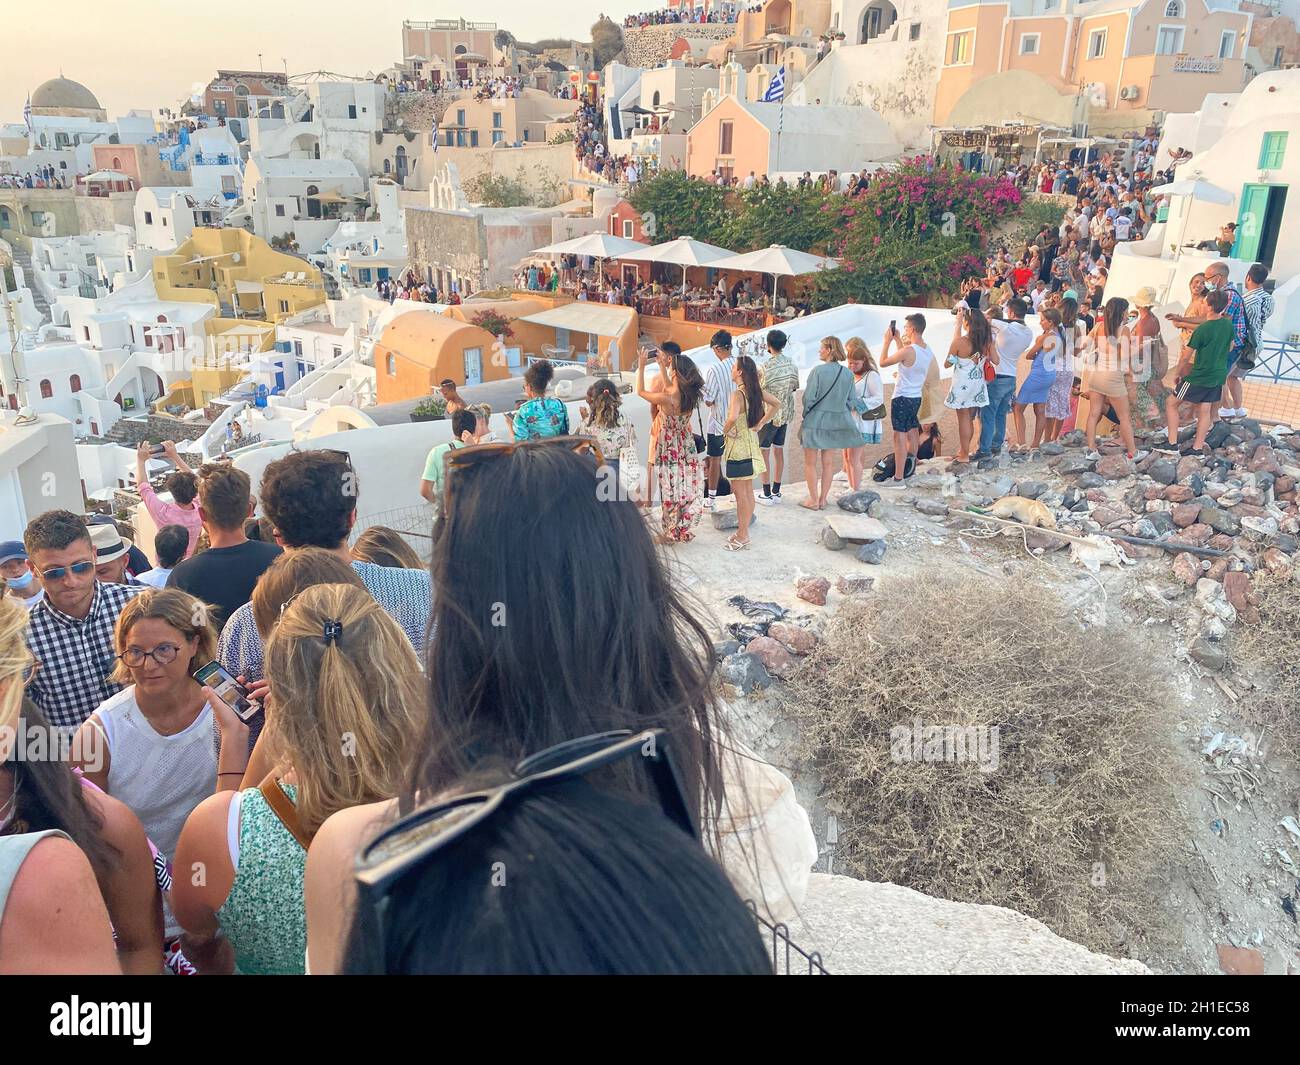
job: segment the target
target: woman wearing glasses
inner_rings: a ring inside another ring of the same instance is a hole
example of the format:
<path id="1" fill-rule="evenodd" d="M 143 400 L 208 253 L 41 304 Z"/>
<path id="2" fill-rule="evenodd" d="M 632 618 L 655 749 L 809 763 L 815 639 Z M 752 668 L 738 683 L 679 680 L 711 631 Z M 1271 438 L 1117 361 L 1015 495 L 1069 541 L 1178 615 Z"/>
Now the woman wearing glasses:
<path id="1" fill-rule="evenodd" d="M 480 827 L 486 831 L 385 888 L 402 914 L 394 934 L 424 940 L 411 954 L 383 962 L 388 967 L 491 964 L 454 948 L 473 948 L 471 930 L 456 921 L 441 921 L 437 886 L 458 863 L 497 852 L 502 868 L 483 867 L 483 878 L 456 886 L 455 904 L 481 916 L 501 971 L 610 971 L 626 967 L 667 971 L 711 964 L 718 971 L 743 968 L 747 955 L 726 936 L 700 935 L 692 958 L 665 959 L 620 929 L 633 908 L 655 929 L 669 912 L 696 927 L 694 901 L 706 897 L 727 913 L 733 899 L 700 880 L 738 824 L 750 825 L 747 801 L 764 786 L 731 787 L 735 753 L 728 751 L 714 701 L 712 640 L 663 566 L 635 503 L 599 496 L 599 472 L 587 440 L 560 439 L 553 442 L 460 449 L 449 458 L 446 511 L 435 532 L 432 567 L 435 596 L 427 670 L 426 716 L 400 800 L 342 811 L 321 826 L 308 857 L 305 883 L 311 972 L 340 972 L 356 909 L 356 858 L 380 828 L 413 809 L 510 779 L 510 767 L 548 747 L 615 730 L 663 729 L 671 746 L 682 799 L 674 805 L 646 781 L 642 761 L 633 756 L 593 778 L 608 794 L 647 799 L 697 826 L 707 851 L 671 823 L 667 838 L 642 823 L 637 837 L 689 843 L 690 856 L 664 842 L 639 852 L 617 843 L 621 813 L 585 807 L 577 796 L 568 811 L 538 807 Z M 536 922 L 550 922 L 546 942 L 572 946 L 528 957 L 508 953 L 509 927 L 502 910 L 527 897 Z M 783 852 L 759 868 L 808 868 L 817 856 L 810 830 L 769 841 L 760 828 L 757 843 Z M 554 824 L 565 824 L 562 840 L 536 860 L 527 848 Z M 567 515 L 563 526 L 538 518 L 512 526 L 499 520 L 503 513 Z M 604 846 L 619 875 L 595 876 Z M 581 923 L 605 920 L 599 933 L 583 932 Z M 743 882 L 743 858 L 727 870 Z M 680 869 L 681 883 L 661 873 Z M 530 550 L 517 550 L 521 534 Z"/>
<path id="2" fill-rule="evenodd" d="M 242 790 L 218 792 L 202 802 L 185 824 L 175 856 L 178 867 L 188 869 L 200 862 L 208 873 L 201 884 L 180 877 L 172 891 L 176 917 L 197 944 L 209 943 L 221 932 L 234 948 L 237 971 L 246 974 L 303 974 L 306 948 L 306 927 L 302 887 L 307 845 L 322 821 L 339 810 L 395 796 L 401 789 L 407 755 L 417 742 L 424 682 L 410 641 L 346 566 L 326 552 L 304 549 L 273 564 L 253 595 L 254 610 L 285 606 L 267 639 L 267 726 L 258 739 L 257 752 L 270 758 L 271 771 Z M 345 583 L 316 584 L 282 599 L 294 569 L 302 570 L 302 555 L 317 556 L 316 564 L 341 566 Z"/>
<path id="3" fill-rule="evenodd" d="M 164 858 L 172 857 L 186 817 L 216 786 L 216 754 L 212 744 L 213 728 L 212 710 L 202 687 L 192 677 L 193 672 L 214 659 L 217 636 L 207 621 L 208 607 L 193 597 L 176 589 L 148 590 L 131 599 L 119 615 L 114 635 L 117 663 L 113 679 L 128 686 L 101 704 L 80 728 L 73 742 L 73 760 L 87 780 L 131 808 Z M 168 913 L 167 936 L 179 934 L 179 927 Z"/>

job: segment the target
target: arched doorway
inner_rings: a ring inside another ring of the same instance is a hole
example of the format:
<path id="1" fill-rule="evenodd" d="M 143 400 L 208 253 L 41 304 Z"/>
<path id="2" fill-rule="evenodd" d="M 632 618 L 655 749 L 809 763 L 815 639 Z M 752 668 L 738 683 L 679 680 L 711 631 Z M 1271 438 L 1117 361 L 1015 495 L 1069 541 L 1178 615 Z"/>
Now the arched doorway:
<path id="1" fill-rule="evenodd" d="M 408 163 L 406 151 L 404 146 L 399 145 L 396 149 L 395 158 L 396 160 L 395 165 L 397 178 L 399 183 L 403 182 L 408 172 Z"/>
<path id="2" fill-rule="evenodd" d="M 323 213 L 320 202 L 317 198 L 320 189 L 315 185 L 308 185 L 306 190 L 307 204 L 307 218 L 320 219 Z"/>
<path id="3" fill-rule="evenodd" d="M 47 399 L 52 398 L 52 385 L 49 379 L 41 379 L 39 387 L 41 397 Z"/>
<path id="4" fill-rule="evenodd" d="M 860 43 L 866 43 L 880 37 L 889 31 L 897 20 L 897 10 L 889 0 L 873 0 L 864 11 L 861 27 Z"/>
<path id="5" fill-rule="evenodd" d="M 82 387 L 80 376 L 77 374 L 71 374 L 69 381 L 70 392 L 76 393 L 80 391 Z"/>

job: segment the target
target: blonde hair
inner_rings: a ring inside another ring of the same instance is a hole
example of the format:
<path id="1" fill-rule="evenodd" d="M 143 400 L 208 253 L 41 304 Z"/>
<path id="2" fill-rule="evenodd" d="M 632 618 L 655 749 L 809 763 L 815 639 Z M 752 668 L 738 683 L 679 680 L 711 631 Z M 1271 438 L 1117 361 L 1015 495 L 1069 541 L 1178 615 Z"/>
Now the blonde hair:
<path id="1" fill-rule="evenodd" d="M 425 702 L 424 682 L 416 655 L 405 633 L 364 588 L 325 583 L 304 590 L 286 610 L 266 645 L 266 672 L 272 692 L 265 733 L 272 757 L 293 767 L 298 779 L 297 815 L 305 831 L 314 831 L 329 815 L 341 809 L 394 797 L 405 782 L 409 761 L 418 746 Z M 338 625 L 338 636 L 326 636 L 330 625 Z"/>
<path id="2" fill-rule="evenodd" d="M 417 554 L 396 530 L 385 526 L 375 525 L 366 529 L 357 539 L 351 549 L 351 555 L 355 559 L 387 567 L 424 570 L 424 565 Z"/>
<path id="3" fill-rule="evenodd" d="M 840 362 L 844 362 L 846 357 L 844 346 L 838 337 L 832 336 L 823 337 L 822 345 L 830 350 L 833 361 Z"/>
<path id="4" fill-rule="evenodd" d="M 21 674 L 34 661 L 24 639 L 28 620 L 27 611 L 9 596 L 2 596 L 0 600 L 0 683 L 4 686 L 0 693 L 0 728 L 11 727 L 17 721 L 25 690 Z"/>
<path id="5" fill-rule="evenodd" d="M 356 571 L 351 565 L 332 552 L 322 548 L 303 548 L 286 552 L 278 556 L 259 578 L 250 598 L 255 625 L 264 643 L 276 626 L 285 607 L 297 594 L 313 586 L 327 584 L 348 584 L 360 587 L 365 587 Z"/>
<path id="6" fill-rule="evenodd" d="M 198 638 L 193 661 L 202 666 L 215 658 L 217 646 L 217 634 L 210 621 L 212 607 L 178 588 L 146 589 L 129 601 L 118 616 L 114 633 L 115 650 L 120 656 L 126 649 L 131 629 L 138 622 L 150 619 L 160 620 L 182 633 L 187 640 Z M 133 683 L 131 671 L 119 657 L 109 680 L 126 685 Z"/>
<path id="7" fill-rule="evenodd" d="M 846 352 L 846 360 L 850 363 L 859 357 L 864 358 L 868 372 L 878 371 L 878 367 L 868 345 L 861 338 L 854 336 L 848 340 L 845 348 Z"/>

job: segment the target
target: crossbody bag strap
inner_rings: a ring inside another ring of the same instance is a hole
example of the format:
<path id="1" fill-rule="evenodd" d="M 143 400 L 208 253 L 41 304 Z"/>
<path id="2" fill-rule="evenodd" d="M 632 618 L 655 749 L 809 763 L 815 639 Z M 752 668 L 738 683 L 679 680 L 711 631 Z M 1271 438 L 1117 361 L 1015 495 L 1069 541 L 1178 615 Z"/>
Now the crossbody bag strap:
<path id="1" fill-rule="evenodd" d="M 805 416 L 813 411 L 837 385 L 839 376 L 843 371 L 844 367 L 837 364 L 837 373 L 836 377 L 826 391 L 814 401 L 814 403 L 806 409 Z"/>
<path id="2" fill-rule="evenodd" d="M 280 787 L 273 772 L 261 783 L 259 790 L 270 809 L 305 850 L 309 847 L 313 837 L 303 831 L 298 820 L 296 808 Z"/>

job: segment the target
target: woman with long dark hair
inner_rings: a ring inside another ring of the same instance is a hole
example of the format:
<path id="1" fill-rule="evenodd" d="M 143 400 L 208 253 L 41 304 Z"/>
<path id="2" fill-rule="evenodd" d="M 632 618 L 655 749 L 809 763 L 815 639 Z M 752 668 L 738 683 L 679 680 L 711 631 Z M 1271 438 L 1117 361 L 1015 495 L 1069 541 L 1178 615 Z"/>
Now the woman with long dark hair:
<path id="1" fill-rule="evenodd" d="M 948 361 L 954 368 L 945 407 L 956 411 L 958 419 L 959 445 L 955 461 L 966 464 L 970 459 L 970 443 L 974 433 L 975 415 L 988 405 L 988 388 L 983 374 L 986 362 L 996 366 L 998 357 L 991 330 L 985 315 L 975 307 L 968 306 L 957 310 L 957 327 L 948 355 Z"/>
<path id="2" fill-rule="evenodd" d="M 691 424 L 704 392 L 704 381 L 694 362 L 682 355 L 678 346 L 672 341 L 664 343 L 658 355 L 660 376 L 657 389 L 647 388 L 645 378 L 648 353 L 643 349 L 639 355 L 636 386 L 637 394 L 651 404 L 654 412 L 649 459 L 658 486 L 661 508 L 661 543 L 683 543 L 694 539 L 694 529 L 702 516 L 706 474 L 702 455 L 698 453 Z"/>
<path id="3" fill-rule="evenodd" d="M 308 856 L 306 886 L 310 968 L 315 973 L 338 971 L 355 910 L 354 870 L 358 853 L 378 828 L 424 804 L 505 779 L 521 760 L 555 744 L 616 730 L 664 729 L 671 746 L 686 811 L 715 858 L 726 852 L 729 826 L 743 820 L 746 789 L 723 785 L 732 761 L 713 693 L 713 640 L 661 563 L 639 510 L 630 500 L 599 498 L 600 473 L 588 440 L 572 439 L 460 449 L 449 460 L 446 510 L 434 533 L 432 572 L 435 591 L 427 665 L 428 715 L 403 794 L 395 803 L 358 807 L 332 816 L 317 833 Z M 422 892 L 418 876 L 394 900 L 394 924 L 427 925 L 438 914 L 438 899 Z M 623 799 L 650 799 L 654 790 L 635 765 L 623 763 L 588 779 Z M 786 839 L 800 854 L 773 858 L 769 868 L 791 868 L 811 859 L 801 839 Z M 731 876 L 745 879 L 744 867 L 727 862 Z M 610 883 L 596 893 L 616 906 Z M 639 890 L 634 884 L 619 883 L 618 893 Z M 671 895 L 654 905 L 673 905 Z M 720 970 L 733 961 L 718 957 Z"/>
<path id="4" fill-rule="evenodd" d="M 1048 392 L 1045 408 L 1046 425 L 1045 441 L 1056 441 L 1062 430 L 1062 426 L 1071 414 L 1071 395 L 1076 363 L 1076 354 L 1080 349 L 1085 335 L 1082 324 L 1079 320 L 1079 307 L 1077 299 L 1068 295 L 1060 301 L 1059 311 L 1062 346 L 1056 361 L 1055 374 Z"/>
<path id="5" fill-rule="evenodd" d="M 607 378 L 600 378 L 588 389 L 586 398 L 589 405 L 580 408 L 580 421 L 574 435 L 587 437 L 595 440 L 605 461 L 619 477 L 625 487 L 637 494 L 640 487 L 633 478 L 634 454 L 637 443 L 635 427 L 621 408 L 621 396 L 615 383 Z M 629 468 L 622 468 L 625 460 Z"/>
<path id="6" fill-rule="evenodd" d="M 1088 404 L 1086 435 L 1089 449 L 1096 450 L 1096 432 L 1099 421 L 1112 407 L 1118 420 L 1118 429 L 1127 456 L 1132 460 L 1135 451 L 1130 398 L 1136 388 L 1133 376 L 1130 355 L 1131 338 L 1126 323 L 1129 304 L 1124 298 L 1114 297 L 1105 303 L 1102 317 L 1090 335 L 1085 366 L 1089 371 L 1085 381 Z"/>
<path id="7" fill-rule="evenodd" d="M 767 472 L 757 432 L 776 412 L 780 403 L 761 388 L 757 367 L 751 356 L 737 356 L 731 374 L 737 386 L 730 396 L 728 413 L 724 426 L 725 444 L 723 454 L 726 475 L 731 484 L 736 499 L 738 528 L 736 534 L 728 539 L 724 547 L 733 552 L 749 547 L 749 526 L 756 507 L 754 483 Z"/>

